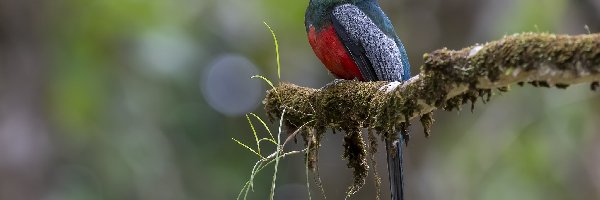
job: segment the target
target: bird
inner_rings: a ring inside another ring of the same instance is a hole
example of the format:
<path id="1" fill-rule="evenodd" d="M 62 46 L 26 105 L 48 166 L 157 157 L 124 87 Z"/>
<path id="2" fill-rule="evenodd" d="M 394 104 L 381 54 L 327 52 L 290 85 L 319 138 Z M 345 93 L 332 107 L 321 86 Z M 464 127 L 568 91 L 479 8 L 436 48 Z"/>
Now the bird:
<path id="1" fill-rule="evenodd" d="M 410 79 L 410 65 L 405 48 L 396 33 L 391 21 L 385 14 L 376 0 L 310 0 L 305 13 L 305 26 L 309 43 L 313 51 L 329 72 L 339 79 L 366 81 L 391 81 L 402 82 Z M 402 163 L 402 142 L 409 133 L 402 131 L 398 138 L 385 142 L 388 152 L 388 167 L 392 200 L 400 200 L 404 198 Z"/>

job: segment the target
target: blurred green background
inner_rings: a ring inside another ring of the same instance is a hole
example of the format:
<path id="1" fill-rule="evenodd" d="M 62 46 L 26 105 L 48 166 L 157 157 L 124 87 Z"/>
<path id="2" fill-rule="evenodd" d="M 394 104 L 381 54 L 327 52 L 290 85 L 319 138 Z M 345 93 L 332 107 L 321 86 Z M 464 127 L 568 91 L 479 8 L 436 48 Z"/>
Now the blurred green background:
<path id="1" fill-rule="evenodd" d="M 303 19 L 308 0 L 197 0 L 0 0 L 0 200 L 41 199 L 48 200 L 95 199 L 234 199 L 244 184 L 257 157 L 231 140 L 236 138 L 252 145 L 253 137 L 244 114 L 252 111 L 264 117 L 261 100 L 269 86 L 249 76 L 261 74 L 273 80 L 277 80 L 274 48 L 270 34 L 263 21 L 271 24 L 279 39 L 283 81 L 311 87 L 320 87 L 333 79 L 313 54 L 307 42 Z M 600 96 L 584 84 L 564 90 L 513 86 L 512 91 L 496 97 L 486 105 L 477 104 L 475 112 L 437 112 L 432 137 L 425 140 L 417 121 L 411 128 L 414 136 L 407 150 L 406 161 L 407 199 L 600 199 Z M 414 74 L 418 73 L 422 54 L 443 47 L 455 49 L 500 38 L 504 35 L 526 31 L 577 34 L 600 31 L 600 0 L 379 0 L 381 5 L 393 22 L 408 51 Z M 351 182 L 351 173 L 341 158 L 343 136 L 327 134 L 321 153 L 320 170 L 328 199 L 341 199 Z M 276 199 L 296 200 L 307 199 L 303 157 L 295 156 L 281 162 L 277 185 Z M 267 199 L 271 175 L 269 169 L 259 177 L 250 199 Z M 367 186 L 350 199 L 374 199 L 373 182 L 369 181 Z M 383 197 L 388 197 L 384 155 L 379 155 L 378 169 L 384 180 Z M 320 199 L 319 191 L 313 188 L 313 199 Z"/>

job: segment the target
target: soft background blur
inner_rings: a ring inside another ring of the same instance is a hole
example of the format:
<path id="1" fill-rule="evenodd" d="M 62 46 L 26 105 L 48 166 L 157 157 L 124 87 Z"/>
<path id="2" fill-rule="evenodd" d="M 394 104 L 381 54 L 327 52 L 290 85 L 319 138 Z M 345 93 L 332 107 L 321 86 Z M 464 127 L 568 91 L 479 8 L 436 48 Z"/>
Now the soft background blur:
<path id="1" fill-rule="evenodd" d="M 267 86 L 262 81 L 248 78 L 258 73 L 277 81 L 274 48 L 270 34 L 262 23 L 267 21 L 279 37 L 283 80 L 305 86 L 320 87 L 332 79 L 313 54 L 307 42 L 303 21 L 307 0 L 18 0 L 0 0 L 0 199 L 14 200 L 27 199 L 61 200 L 66 199 L 234 199 L 247 179 L 257 157 L 231 140 L 236 138 L 252 145 L 253 137 L 244 114 L 252 111 L 264 117 L 261 101 Z M 432 138 L 425 140 L 417 120 L 412 127 L 413 136 L 406 157 L 407 199 L 600 199 L 600 96 L 584 84 L 564 90 L 513 86 L 512 91 L 496 97 L 486 105 L 478 104 L 475 112 L 437 112 Z M 600 0 L 379 0 L 408 50 L 414 75 L 419 71 L 422 54 L 444 46 L 453 49 L 497 39 L 507 34 L 526 31 L 579 34 L 600 31 Z M 321 152 L 321 174 L 328 199 L 340 199 L 351 182 L 351 172 L 341 159 L 342 136 L 328 134 Z M 303 156 L 295 156 L 281 162 L 276 199 L 306 199 Z M 260 175 L 250 199 L 266 199 L 270 188 L 271 168 Z M 383 155 L 378 155 L 384 200 L 388 198 L 387 174 Z M 372 179 L 368 185 L 351 199 L 374 199 Z M 319 199 L 319 192 L 313 188 L 312 199 Z"/>

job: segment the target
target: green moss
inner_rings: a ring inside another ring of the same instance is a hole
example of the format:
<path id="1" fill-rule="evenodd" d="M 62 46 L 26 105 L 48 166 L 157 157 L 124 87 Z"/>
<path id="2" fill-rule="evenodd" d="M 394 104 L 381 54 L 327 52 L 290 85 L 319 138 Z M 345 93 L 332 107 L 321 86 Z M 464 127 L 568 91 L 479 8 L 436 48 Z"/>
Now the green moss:
<path id="1" fill-rule="evenodd" d="M 378 143 L 373 129 L 369 128 L 367 134 L 368 132 L 369 150 L 369 155 L 370 153 L 369 159 L 371 163 L 372 169 L 373 167 L 374 182 L 376 190 L 376 200 L 380 200 L 381 192 L 381 179 L 378 172 L 377 167 L 376 157 L 375 154 L 377 153 Z"/>
<path id="2" fill-rule="evenodd" d="M 431 132 L 431 128 L 433 124 L 434 120 L 435 121 L 433 117 L 433 112 L 432 112 L 425 114 L 421 116 L 420 120 L 422 125 L 424 129 L 425 136 L 428 137 L 430 136 Z"/>
<path id="3" fill-rule="evenodd" d="M 354 128 L 345 130 L 347 134 L 344 138 L 344 151 L 343 158 L 349 161 L 348 162 L 347 166 L 353 169 L 353 174 L 354 180 L 353 185 L 349 187 L 348 194 L 353 194 L 359 190 L 365 184 L 368 171 L 369 167 L 367 163 L 367 154 L 366 145 L 361 134 L 360 128 Z"/>

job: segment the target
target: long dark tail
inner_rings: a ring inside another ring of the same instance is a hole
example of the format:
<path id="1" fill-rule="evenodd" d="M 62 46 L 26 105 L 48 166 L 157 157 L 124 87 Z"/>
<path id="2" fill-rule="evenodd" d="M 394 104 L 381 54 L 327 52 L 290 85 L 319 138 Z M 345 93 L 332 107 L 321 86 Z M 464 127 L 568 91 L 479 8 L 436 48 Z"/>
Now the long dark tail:
<path id="1" fill-rule="evenodd" d="M 403 159 L 402 154 L 403 134 L 398 134 L 400 138 L 393 140 L 386 140 L 387 159 L 389 176 L 390 181 L 391 193 L 392 200 L 404 200 L 403 179 L 403 168 L 402 170 Z"/>

